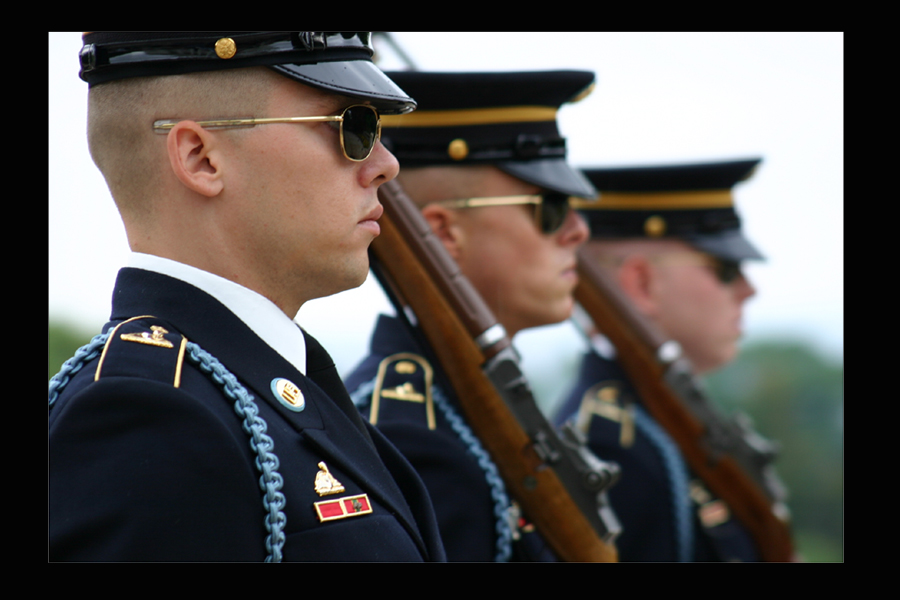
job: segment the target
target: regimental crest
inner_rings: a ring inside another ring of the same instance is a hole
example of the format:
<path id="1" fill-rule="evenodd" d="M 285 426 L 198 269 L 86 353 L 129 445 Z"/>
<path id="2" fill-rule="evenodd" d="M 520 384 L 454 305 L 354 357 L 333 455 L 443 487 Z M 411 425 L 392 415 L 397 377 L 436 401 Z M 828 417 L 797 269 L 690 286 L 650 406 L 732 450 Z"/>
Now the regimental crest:
<path id="1" fill-rule="evenodd" d="M 164 326 L 161 320 L 149 315 L 141 315 L 120 322 L 109 332 L 94 373 L 94 381 L 99 380 L 103 377 L 123 376 L 144 378 L 171 384 L 176 388 L 180 386 L 183 362 L 188 340 L 178 332 L 172 333 Z"/>
<path id="2" fill-rule="evenodd" d="M 436 425 L 432 394 L 433 370 L 429 362 L 421 356 L 410 353 L 398 353 L 385 358 L 379 365 L 373 392 L 369 419 L 373 425 L 377 425 L 382 399 L 412 403 L 424 404 L 424 417 L 429 429 L 434 430 Z"/>
<path id="3" fill-rule="evenodd" d="M 390 389 L 384 389 L 380 392 L 382 397 L 413 402 L 425 402 L 425 396 L 417 391 L 411 382 L 407 382 Z"/>
<path id="4" fill-rule="evenodd" d="M 292 382 L 284 378 L 274 378 L 270 384 L 270 389 L 277 400 L 285 407 L 295 412 L 300 412 L 304 410 L 305 406 L 305 400 L 302 392 L 298 386 Z"/>
<path id="5" fill-rule="evenodd" d="M 173 344 L 163 336 L 170 332 L 163 327 L 153 325 L 150 332 L 145 331 L 137 333 L 124 333 L 120 336 L 122 340 L 166 348 L 174 348 Z"/>
<path id="6" fill-rule="evenodd" d="M 324 462 L 318 462 L 319 470 L 316 475 L 315 480 L 315 490 L 318 495 L 321 496 L 344 492 L 345 490 L 344 486 L 329 472 L 328 468 Z"/>
<path id="7" fill-rule="evenodd" d="M 591 421 L 596 416 L 620 423 L 620 445 L 625 448 L 631 447 L 634 442 L 634 409 L 626 394 L 622 392 L 619 381 L 608 380 L 596 384 L 587 390 L 583 395 L 577 418 L 576 426 L 587 435 Z"/>

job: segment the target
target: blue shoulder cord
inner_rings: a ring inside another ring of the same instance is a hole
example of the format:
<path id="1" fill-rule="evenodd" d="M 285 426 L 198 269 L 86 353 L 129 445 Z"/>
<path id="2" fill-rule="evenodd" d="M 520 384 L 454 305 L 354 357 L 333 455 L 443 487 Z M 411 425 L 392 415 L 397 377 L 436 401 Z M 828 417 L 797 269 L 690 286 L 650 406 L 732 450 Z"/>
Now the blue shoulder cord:
<path id="1" fill-rule="evenodd" d="M 283 479 L 278 471 L 279 461 L 273 450 L 275 442 L 266 434 L 267 424 L 258 414 L 258 408 L 253 397 L 236 378 L 214 357 L 192 342 L 187 342 L 186 347 L 188 359 L 195 364 L 234 401 L 234 410 L 243 420 L 243 428 L 250 438 L 250 446 L 257 456 L 254 464 L 261 474 L 259 482 L 263 493 L 263 505 L 266 512 L 263 525 L 269 533 L 265 545 L 267 552 L 266 562 L 281 562 L 283 546 L 285 542 L 284 530 L 286 519 L 283 511 L 286 501 L 281 491 Z M 66 361 L 59 372 L 49 382 L 49 411 L 53 407 L 59 395 L 73 376 L 86 364 L 100 354 L 109 334 L 105 333 L 96 336 L 86 345 L 78 349 L 73 357 Z"/>
<path id="2" fill-rule="evenodd" d="M 678 558 L 679 562 L 691 562 L 693 545 L 693 526 L 689 496 L 687 469 L 677 447 L 666 432 L 637 404 L 633 405 L 635 412 L 635 426 L 643 432 L 660 453 L 671 484 L 674 524 Z"/>
<path id="3" fill-rule="evenodd" d="M 510 502 L 503 483 L 496 466 L 471 429 L 448 402 L 440 387 L 432 386 L 432 400 L 441 411 L 453 430 L 475 457 L 480 468 L 484 471 L 486 480 L 491 490 L 491 494 L 494 505 L 494 514 L 496 518 L 495 530 L 497 534 L 495 562 L 508 562 L 512 554 L 512 529 L 509 519 Z M 365 408 L 374 390 L 374 380 L 362 384 L 350 397 L 358 408 Z"/>

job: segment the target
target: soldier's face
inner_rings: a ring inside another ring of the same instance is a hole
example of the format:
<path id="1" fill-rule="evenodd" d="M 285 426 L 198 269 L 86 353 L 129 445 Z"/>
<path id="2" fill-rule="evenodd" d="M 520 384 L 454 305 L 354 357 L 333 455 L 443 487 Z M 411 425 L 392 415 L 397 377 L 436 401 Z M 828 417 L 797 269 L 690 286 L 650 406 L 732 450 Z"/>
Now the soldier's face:
<path id="1" fill-rule="evenodd" d="M 350 161 L 342 154 L 338 129 L 325 122 L 308 124 L 271 124 L 250 129 L 235 148 L 241 159 L 235 188 L 241 195 L 242 208 L 233 225 L 244 230 L 242 252 L 252 257 L 261 278 L 266 278 L 266 288 L 301 302 L 358 286 L 364 281 L 368 271 L 367 247 L 380 231 L 376 221 L 382 211 L 376 192 L 380 184 L 395 178 L 399 168 L 397 161 L 379 142 L 367 160 L 360 162 Z M 344 97 L 324 93 L 284 78 L 275 88 L 266 116 L 273 117 L 331 115 L 356 102 Z"/>
<path id="2" fill-rule="evenodd" d="M 673 242 L 676 246 L 668 254 L 673 260 L 662 260 L 652 265 L 651 291 L 655 299 L 654 319 L 666 334 L 680 343 L 698 373 L 710 372 L 726 364 L 736 356 L 742 331 L 743 303 L 755 294 L 755 289 L 743 274 L 728 284 L 720 282 L 712 267 L 703 260 L 686 260 L 692 256 L 699 259 L 703 257 L 689 246 L 680 242 Z M 685 260 L 675 260 L 683 256 Z"/>
<path id="3" fill-rule="evenodd" d="M 583 218 L 572 210 L 560 229 L 551 234 L 542 234 L 535 224 L 533 207 L 512 205 L 455 210 L 461 243 L 456 258 L 461 270 L 479 292 L 510 336 L 523 329 L 561 322 L 570 317 L 574 302 L 572 294 L 577 282 L 576 249 L 587 240 L 588 230 Z M 485 197 L 540 193 L 541 189 L 514 178 L 494 167 L 485 167 L 473 176 L 467 189 L 468 197 Z"/>

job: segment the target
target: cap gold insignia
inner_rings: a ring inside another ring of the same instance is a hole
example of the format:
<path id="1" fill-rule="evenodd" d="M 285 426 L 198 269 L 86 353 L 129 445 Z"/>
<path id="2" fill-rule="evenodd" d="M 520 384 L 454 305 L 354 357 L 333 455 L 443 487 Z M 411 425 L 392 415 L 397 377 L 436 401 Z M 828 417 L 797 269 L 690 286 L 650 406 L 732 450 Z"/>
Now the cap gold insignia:
<path id="1" fill-rule="evenodd" d="M 351 496 L 330 500 L 315 502 L 314 506 L 320 522 L 335 520 L 364 515 L 372 513 L 373 510 L 366 493 L 358 495 Z"/>
<path id="2" fill-rule="evenodd" d="M 450 158 L 457 161 L 465 159 L 469 155 L 469 150 L 467 142 L 464 139 L 458 138 L 453 140 L 452 140 L 448 146 L 448 154 Z"/>
<path id="3" fill-rule="evenodd" d="M 215 51 L 218 57 L 224 59 L 231 59 L 236 53 L 236 45 L 233 39 L 225 37 L 218 40 L 215 45 Z"/>
<path id="4" fill-rule="evenodd" d="M 665 234 L 666 228 L 666 222 L 664 218 L 657 215 L 655 215 L 650 217 L 645 221 L 644 230 L 647 236 L 652 237 L 659 237 Z"/>
<path id="5" fill-rule="evenodd" d="M 318 463 L 319 470 L 316 475 L 315 480 L 315 490 L 319 496 L 323 496 L 338 493 L 345 492 L 345 487 L 330 473 L 324 461 Z"/>
<path id="6" fill-rule="evenodd" d="M 282 378 L 277 378 L 271 381 L 271 389 L 276 398 L 286 407 L 291 410 L 297 412 L 304 410 L 305 406 L 305 399 L 299 387 L 289 380 Z"/>
<path id="7" fill-rule="evenodd" d="M 169 333 L 167 330 L 159 326 L 151 326 L 151 332 L 131 333 L 125 333 L 120 336 L 122 340 L 127 341 L 167 348 L 173 348 L 173 344 L 164 338 L 164 334 Z"/>

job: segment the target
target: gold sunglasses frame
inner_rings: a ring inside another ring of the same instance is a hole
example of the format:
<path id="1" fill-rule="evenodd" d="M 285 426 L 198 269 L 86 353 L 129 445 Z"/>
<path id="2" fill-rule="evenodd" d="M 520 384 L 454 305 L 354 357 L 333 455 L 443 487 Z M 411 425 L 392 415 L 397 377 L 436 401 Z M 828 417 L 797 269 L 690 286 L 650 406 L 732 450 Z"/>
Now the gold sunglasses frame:
<path id="1" fill-rule="evenodd" d="M 381 136 L 381 119 L 377 109 L 369 105 L 355 104 L 342 109 L 341 115 L 273 118 L 243 118 L 194 121 L 199 126 L 206 129 L 246 128 L 258 125 L 283 123 L 290 124 L 297 124 L 321 122 L 340 122 L 340 142 L 342 152 L 347 159 L 356 162 L 362 162 L 369 158 Z M 347 153 L 344 141 L 344 116 L 349 109 L 363 107 L 372 111 L 376 117 L 376 125 L 375 140 L 365 157 L 357 159 L 350 157 Z M 162 119 L 154 121 L 152 126 L 154 133 L 165 134 L 178 123 L 188 119 Z"/>
<path id="2" fill-rule="evenodd" d="M 673 266 L 693 266 L 709 268 L 720 283 L 726 286 L 734 284 L 740 278 L 746 278 L 741 261 L 726 260 L 700 250 L 682 250 L 680 251 L 660 251 L 643 254 L 648 261 L 655 265 L 666 267 Z M 592 258 L 592 262 L 607 267 L 618 268 L 626 260 L 626 256 L 600 256 Z M 729 272 L 733 268 L 733 273 Z"/>
<path id="3" fill-rule="evenodd" d="M 559 231 L 565 221 L 565 217 L 560 223 L 558 227 L 552 231 L 548 232 L 544 232 L 541 225 L 542 215 L 542 209 L 544 202 L 544 195 L 540 194 L 532 195 L 520 195 L 493 197 L 480 197 L 461 199 L 454 199 L 437 202 L 435 204 L 451 208 L 469 208 L 495 206 L 518 205 L 525 205 L 529 204 L 536 205 L 535 218 L 535 225 L 544 235 L 551 235 Z M 570 196 L 567 199 L 569 206 L 569 211 L 573 210 L 572 202 L 576 197 Z"/>

